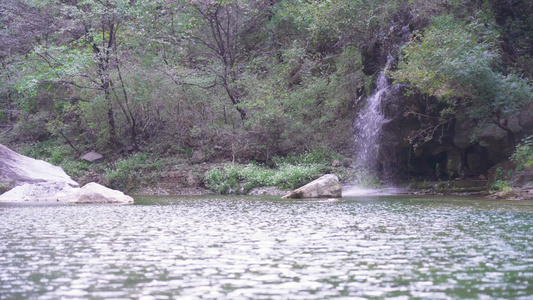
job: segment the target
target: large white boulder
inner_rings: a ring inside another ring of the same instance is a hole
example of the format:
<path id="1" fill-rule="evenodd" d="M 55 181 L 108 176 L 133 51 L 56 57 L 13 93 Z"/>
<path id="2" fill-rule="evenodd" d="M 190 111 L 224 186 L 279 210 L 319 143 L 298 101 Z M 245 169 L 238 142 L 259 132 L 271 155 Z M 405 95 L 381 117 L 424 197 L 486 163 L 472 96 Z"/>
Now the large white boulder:
<path id="1" fill-rule="evenodd" d="M 329 198 L 342 197 L 342 187 L 339 180 L 337 176 L 332 174 L 327 174 L 297 189 L 292 191 L 288 194 L 282 197 L 285 198 L 321 198 L 325 197 Z"/>
<path id="2" fill-rule="evenodd" d="M 74 181 L 59 167 L 41 160 L 37 160 L 17 153 L 8 148 L 0 144 L 0 183 L 7 183 L 14 187 L 10 190 L 0 195 L 0 201 L 59 201 L 65 196 L 73 192 L 79 185 Z"/>
<path id="3" fill-rule="evenodd" d="M 73 187 L 78 187 L 78 184 L 74 181 L 63 171 L 61 167 L 55 166 L 42 160 L 38 160 L 19 154 L 0 144 L 0 183 L 4 182 L 13 183 L 16 185 L 20 185 L 30 183 L 55 182 L 61 182 Z"/>
<path id="4" fill-rule="evenodd" d="M 108 188 L 99 184 L 93 182 L 87 184 L 80 189 L 77 189 L 73 194 L 68 196 L 67 202 L 72 203 L 133 203 L 134 199 L 131 197 L 126 195 L 122 192 Z"/>
<path id="5" fill-rule="evenodd" d="M 43 161 L 24 156 L 17 153 L 0 144 L 0 183 L 7 183 L 14 188 L 0 195 L 0 202 L 41 201 L 56 201 L 74 203 L 132 203 L 134 199 L 118 191 L 110 189 L 95 183 L 89 183 L 82 188 L 65 173 L 62 168 Z"/>
<path id="6" fill-rule="evenodd" d="M 76 187 L 73 187 L 65 182 L 50 182 L 24 183 L 15 187 L 1 195 L 0 196 L 0 202 L 9 202 L 32 201 L 64 201 L 67 197 L 80 188 Z"/>

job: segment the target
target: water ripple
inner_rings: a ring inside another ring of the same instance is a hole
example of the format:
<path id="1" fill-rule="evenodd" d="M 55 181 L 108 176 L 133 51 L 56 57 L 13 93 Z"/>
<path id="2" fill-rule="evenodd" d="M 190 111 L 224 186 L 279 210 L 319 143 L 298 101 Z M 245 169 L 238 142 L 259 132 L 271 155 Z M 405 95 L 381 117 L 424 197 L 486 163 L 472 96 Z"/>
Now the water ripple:
<path id="1" fill-rule="evenodd" d="M 261 299 L 388 298 L 399 299 L 420 298 L 443 299 L 470 298 L 508 298 L 525 299 L 533 296 L 533 245 L 532 241 L 533 205 L 470 199 L 428 199 L 372 197 L 347 199 L 336 202 L 296 201 L 262 198 L 138 198 L 136 205 L 123 206 L 107 205 L 0 205 L 0 299 L 175 299 Z"/>

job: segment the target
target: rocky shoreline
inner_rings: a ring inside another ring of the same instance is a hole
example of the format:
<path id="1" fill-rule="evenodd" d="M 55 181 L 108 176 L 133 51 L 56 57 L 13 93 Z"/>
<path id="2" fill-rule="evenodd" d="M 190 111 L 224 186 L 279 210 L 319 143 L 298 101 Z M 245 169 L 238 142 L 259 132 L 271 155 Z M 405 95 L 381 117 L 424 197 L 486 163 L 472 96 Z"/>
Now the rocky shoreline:
<path id="1" fill-rule="evenodd" d="M 30 201 L 34 202 L 49 201 L 75 203 L 133 203 L 133 198 L 119 191 L 113 190 L 93 182 L 86 184 L 82 187 L 63 171 L 61 167 L 55 166 L 42 160 L 38 160 L 19 154 L 0 144 L 0 184 L 7 187 L 5 192 L 0 195 L 0 202 L 25 202 Z"/>
<path id="2" fill-rule="evenodd" d="M 96 174 L 90 174 L 77 181 L 85 185 L 81 188 L 77 182 L 71 179 L 61 168 L 48 163 L 21 155 L 0 144 L 0 160 L 4 163 L 0 164 L 0 201 L 55 201 L 75 203 L 131 203 L 134 199 L 121 192 L 109 189 L 92 181 L 99 182 L 101 178 Z M 496 173 L 490 174 L 489 178 L 441 181 L 419 181 L 401 185 L 401 193 L 396 188 L 394 194 L 415 195 L 457 195 L 484 196 L 488 199 L 533 200 L 533 168 L 526 168 L 519 172 L 505 172 L 508 176 L 503 179 L 510 184 L 496 191 L 491 191 L 491 187 L 496 180 L 501 180 Z M 186 165 L 182 168 L 162 173 L 158 181 L 152 184 L 147 184 L 132 191 L 136 195 L 155 195 L 202 196 L 217 194 L 205 186 L 204 177 L 205 172 L 213 168 L 215 164 L 202 163 Z M 247 195 L 262 196 L 285 196 L 291 191 L 272 187 L 258 187 L 249 191 Z M 373 194 L 386 195 L 392 191 L 383 188 L 369 189 L 368 195 Z M 345 182 L 342 186 L 344 196 L 358 196 L 347 191 L 351 188 L 350 184 Z"/>

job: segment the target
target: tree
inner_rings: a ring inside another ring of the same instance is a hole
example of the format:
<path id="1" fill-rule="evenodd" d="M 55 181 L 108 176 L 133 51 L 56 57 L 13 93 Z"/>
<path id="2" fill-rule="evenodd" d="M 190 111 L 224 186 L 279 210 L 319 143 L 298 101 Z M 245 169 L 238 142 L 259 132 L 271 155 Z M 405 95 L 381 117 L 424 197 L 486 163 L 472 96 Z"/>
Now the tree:
<path id="1" fill-rule="evenodd" d="M 4 121 L 9 122 L 15 121 L 18 113 L 14 106 L 17 95 L 15 87 L 21 75 L 20 68 L 19 68 L 24 56 L 31 52 L 35 46 L 47 40 L 54 29 L 53 17 L 50 11 L 45 8 L 39 8 L 20 0 L 6 0 L 0 2 L 0 100 L 0 122 Z"/>
<path id="2" fill-rule="evenodd" d="M 124 51 L 126 47 L 122 34 L 127 31 L 128 23 L 131 17 L 132 7 L 130 1 L 121 0 L 99 1 L 87 0 L 81 1 L 77 0 L 59 1 L 50 0 L 41 4 L 53 12 L 51 23 L 56 25 L 52 34 L 53 38 L 46 43 L 37 43 L 29 52 L 24 67 L 30 71 L 18 84 L 20 92 L 25 93 L 28 98 L 37 95 L 40 83 L 47 82 L 101 92 L 107 107 L 108 141 L 109 146 L 116 147 L 118 143 L 115 110 L 116 106 L 120 107 L 127 121 L 130 125 L 131 143 L 136 147 L 137 121 L 129 105 L 129 96 L 123 78 L 121 67 L 125 61 Z"/>
<path id="3" fill-rule="evenodd" d="M 239 82 L 240 75 L 246 67 L 247 55 L 244 50 L 248 50 L 244 42 L 247 36 L 259 29 L 268 19 L 271 3 L 262 1 L 241 1 L 197 0 L 195 1 L 177 1 L 169 4 L 163 3 L 156 6 L 151 5 L 153 17 L 159 24 L 156 28 L 152 28 L 152 33 L 145 34 L 147 38 L 160 43 L 162 48 L 168 49 L 171 45 L 179 47 L 181 51 L 174 52 L 182 61 L 174 60 L 175 64 L 188 67 L 199 73 L 195 76 L 211 79 L 211 83 L 198 84 L 206 88 L 221 87 L 228 97 L 232 105 L 236 109 L 243 120 L 247 119 L 247 112 L 242 102 L 244 95 L 243 89 Z M 167 65 L 165 73 L 173 78 L 177 84 L 192 84 L 187 75 L 182 74 L 178 71 L 169 71 L 167 67 L 176 68 L 165 56 L 164 61 Z M 184 73 L 191 72 L 186 69 Z"/>

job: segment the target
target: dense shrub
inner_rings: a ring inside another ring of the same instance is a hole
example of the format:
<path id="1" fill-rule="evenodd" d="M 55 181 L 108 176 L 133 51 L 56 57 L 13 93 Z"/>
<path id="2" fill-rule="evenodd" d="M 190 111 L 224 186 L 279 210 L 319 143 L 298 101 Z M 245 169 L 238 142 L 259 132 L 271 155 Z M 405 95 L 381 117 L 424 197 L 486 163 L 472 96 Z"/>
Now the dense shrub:
<path id="1" fill-rule="evenodd" d="M 108 187 L 124 191 L 130 191 L 137 187 L 141 183 L 137 180 L 142 179 L 148 181 L 144 183 L 156 183 L 160 176 L 160 172 L 163 162 L 152 155 L 147 153 L 139 153 L 122 160 L 117 161 L 114 166 L 106 170 L 106 184 Z"/>
<path id="2" fill-rule="evenodd" d="M 273 169 L 255 164 L 251 163 L 244 165 L 227 165 L 222 168 L 208 171 L 205 176 L 208 187 L 213 190 L 225 194 L 244 194 L 254 188 L 264 186 L 275 186 L 284 189 L 293 189 L 301 186 L 319 177 L 324 174 L 331 172 L 331 167 L 325 163 L 301 163 L 293 164 L 286 162 L 281 158 L 275 158 L 277 168 Z M 315 160 L 310 156 L 304 155 L 300 160 Z M 299 161 L 294 157 L 290 157 L 288 161 Z"/>
<path id="3" fill-rule="evenodd" d="M 408 83 L 423 93 L 433 96 L 439 100 L 431 104 L 432 110 L 439 110 L 440 121 L 437 126 L 441 126 L 457 118 L 463 118 L 469 120 L 476 126 L 471 137 L 475 139 L 489 124 L 495 124 L 512 134 L 511 129 L 505 125 L 510 117 L 525 107 L 533 101 L 533 88 L 527 80 L 518 76 L 511 72 L 505 74 L 501 72 L 500 55 L 497 49 L 499 35 L 491 11 L 481 10 L 465 21 L 452 15 L 444 15 L 433 18 L 433 24 L 422 33 L 421 32 L 404 47 L 404 54 L 397 71 L 392 74 L 397 81 Z M 429 141 L 436 130 L 428 130 L 423 127 L 418 143 Z"/>
<path id="4" fill-rule="evenodd" d="M 528 166 L 533 166 L 533 136 L 529 136 L 524 138 L 520 144 L 516 148 L 514 153 L 512 154 L 511 159 L 516 165 L 516 171 L 519 171 Z"/>

